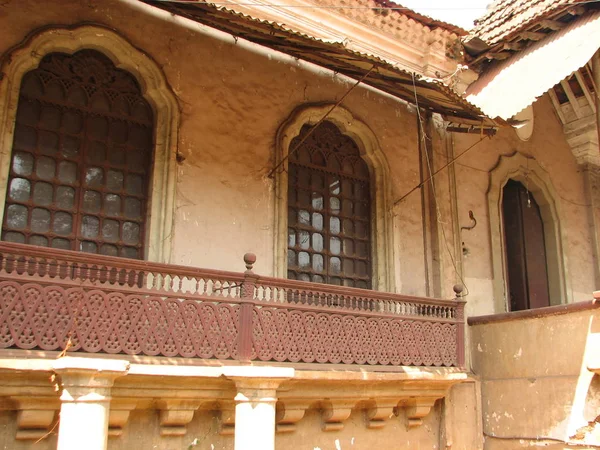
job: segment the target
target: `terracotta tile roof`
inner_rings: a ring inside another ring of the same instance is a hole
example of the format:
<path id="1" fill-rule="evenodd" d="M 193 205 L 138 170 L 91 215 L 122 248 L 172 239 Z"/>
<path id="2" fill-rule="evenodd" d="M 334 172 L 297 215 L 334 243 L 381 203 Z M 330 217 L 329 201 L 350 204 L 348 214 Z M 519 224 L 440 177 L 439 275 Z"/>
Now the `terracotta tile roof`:
<path id="1" fill-rule="evenodd" d="M 489 45 L 493 45 L 505 39 L 509 38 L 514 34 L 524 29 L 536 21 L 570 6 L 580 3 L 589 2 L 589 0 L 495 0 L 488 8 L 488 13 L 476 21 L 471 34 L 483 40 Z"/>

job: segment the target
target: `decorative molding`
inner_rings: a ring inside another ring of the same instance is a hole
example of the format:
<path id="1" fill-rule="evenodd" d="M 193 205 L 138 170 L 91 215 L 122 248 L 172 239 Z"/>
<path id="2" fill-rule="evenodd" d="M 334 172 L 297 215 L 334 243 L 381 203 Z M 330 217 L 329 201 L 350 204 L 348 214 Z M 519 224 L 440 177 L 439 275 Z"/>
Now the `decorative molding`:
<path id="1" fill-rule="evenodd" d="M 394 416 L 394 410 L 398 407 L 399 399 L 389 399 L 384 398 L 369 401 L 365 410 L 365 414 L 367 423 L 367 428 L 372 429 L 379 429 L 384 427 L 388 420 Z"/>
<path id="2" fill-rule="evenodd" d="M 423 423 L 423 418 L 429 414 L 437 399 L 442 397 L 414 397 L 404 402 L 403 405 L 407 419 L 407 426 L 410 428 L 421 426 Z"/>
<path id="3" fill-rule="evenodd" d="M 344 426 L 343 422 L 347 420 L 351 414 L 352 410 L 360 399 L 332 399 L 322 402 L 321 406 L 322 410 L 321 416 L 323 421 L 322 426 L 322 431 L 337 431 L 342 430 Z"/>
<path id="4" fill-rule="evenodd" d="M 137 402 L 134 401 L 112 400 L 109 415 L 109 424 L 108 437 L 118 437 L 122 436 L 125 427 L 129 419 L 131 411 L 136 408 Z"/>
<path id="5" fill-rule="evenodd" d="M 57 28 L 45 29 L 29 38 L 1 59 L 4 63 L 0 69 L 3 76 L 0 80 L 0 221 L 3 214 L 14 133 L 15 120 L 19 99 L 21 80 L 26 73 L 37 68 L 40 62 L 47 54 L 55 52 L 74 53 L 83 49 L 95 49 L 110 58 L 117 68 L 127 71 L 137 79 L 142 89 L 142 94 L 153 108 L 155 117 L 155 142 L 151 192 L 147 236 L 147 260 L 161 262 L 170 262 L 176 181 L 176 157 L 180 116 L 177 99 L 169 87 L 163 71 L 157 63 L 114 31 L 98 26 L 84 25 L 73 28 Z"/>
<path id="6" fill-rule="evenodd" d="M 219 434 L 225 436 L 234 435 L 235 431 L 235 401 L 224 401 L 220 402 L 219 411 L 220 424 L 219 429 Z"/>
<path id="7" fill-rule="evenodd" d="M 306 411 L 310 405 L 310 400 L 301 399 L 297 400 L 287 399 L 284 401 L 278 401 L 276 407 L 276 431 L 282 433 L 295 431 L 297 422 L 299 422 L 304 416 Z"/>
<path id="8" fill-rule="evenodd" d="M 191 422 L 196 411 L 200 406 L 201 402 L 197 400 L 189 400 L 172 399 L 168 400 L 162 400 L 159 402 L 160 412 L 160 432 L 161 436 L 182 436 L 186 434 L 187 430 L 187 425 Z"/>
<path id="9" fill-rule="evenodd" d="M 56 413 L 60 408 L 60 402 L 58 398 L 48 397 L 18 397 L 11 397 L 16 404 L 18 409 L 17 418 L 17 431 L 15 437 L 16 440 L 38 440 L 47 435 L 55 419 Z"/>
<path id="10" fill-rule="evenodd" d="M 370 171 L 372 206 L 371 204 L 372 224 L 371 228 L 373 288 L 380 291 L 394 292 L 394 286 L 393 229 L 392 216 L 388 213 L 390 205 L 391 191 L 390 172 L 387 160 L 381 149 L 374 133 L 367 125 L 355 117 L 345 108 L 339 106 L 329 113 L 327 120 L 337 126 L 342 133 L 352 138 L 359 148 L 362 158 L 366 161 Z M 296 109 L 280 127 L 277 134 L 276 164 L 283 163 L 275 175 L 275 237 L 274 277 L 287 278 L 287 209 L 288 187 L 287 155 L 291 141 L 299 134 L 302 127 L 307 124 L 314 125 L 330 111 L 332 104 L 323 105 L 304 105 Z"/>

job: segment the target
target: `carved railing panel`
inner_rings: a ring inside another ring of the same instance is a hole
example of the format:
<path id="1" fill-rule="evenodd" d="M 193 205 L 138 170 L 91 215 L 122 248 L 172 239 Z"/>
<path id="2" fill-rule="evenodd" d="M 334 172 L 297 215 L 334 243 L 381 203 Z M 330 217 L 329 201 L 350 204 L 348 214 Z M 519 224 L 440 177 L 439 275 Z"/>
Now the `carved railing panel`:
<path id="1" fill-rule="evenodd" d="M 250 360 L 301 363 L 389 365 L 462 366 L 464 362 L 464 302 L 459 299 L 446 301 L 258 276 L 252 272 L 253 255 L 246 255 L 246 273 L 236 273 L 167 265 L 0 242 L 0 348 L 59 350 L 157 356 Z"/>

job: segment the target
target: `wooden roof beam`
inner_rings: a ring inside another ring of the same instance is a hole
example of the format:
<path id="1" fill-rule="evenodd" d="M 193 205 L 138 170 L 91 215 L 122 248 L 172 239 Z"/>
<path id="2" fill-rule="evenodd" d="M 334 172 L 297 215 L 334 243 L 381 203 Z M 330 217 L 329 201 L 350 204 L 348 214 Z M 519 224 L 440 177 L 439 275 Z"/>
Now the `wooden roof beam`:
<path id="1" fill-rule="evenodd" d="M 519 38 L 522 40 L 527 40 L 538 41 L 542 39 L 548 35 L 545 33 L 536 32 L 528 31 L 524 31 L 520 33 L 519 34 Z"/>
<path id="2" fill-rule="evenodd" d="M 552 29 L 550 30 L 556 31 L 560 30 L 566 26 L 566 24 L 562 22 L 559 21 L 546 19 L 547 20 L 542 20 L 540 23 L 540 27 L 543 28 Z"/>

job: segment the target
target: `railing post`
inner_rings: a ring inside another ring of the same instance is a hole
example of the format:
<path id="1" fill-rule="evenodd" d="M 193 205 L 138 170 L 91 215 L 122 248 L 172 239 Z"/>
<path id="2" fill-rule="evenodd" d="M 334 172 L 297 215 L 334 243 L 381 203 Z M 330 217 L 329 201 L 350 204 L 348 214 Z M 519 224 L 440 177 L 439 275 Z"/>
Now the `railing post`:
<path id="1" fill-rule="evenodd" d="M 253 308 L 254 292 L 255 286 L 258 276 L 252 271 L 253 265 L 256 261 L 256 255 L 252 253 L 245 253 L 244 258 L 246 269 L 240 295 L 242 300 L 240 307 L 238 339 L 238 356 L 241 361 L 249 362 L 251 359 L 253 327 Z"/>
<path id="2" fill-rule="evenodd" d="M 465 318 L 464 313 L 466 301 L 462 298 L 463 286 L 459 284 L 452 286 L 455 293 L 455 301 L 457 302 L 456 311 L 456 316 L 455 318 L 457 326 L 457 361 L 458 367 L 463 368 L 465 367 Z"/>

